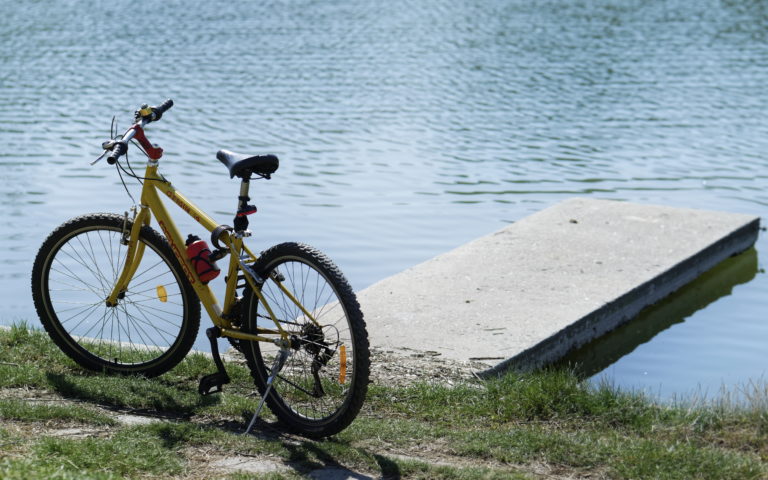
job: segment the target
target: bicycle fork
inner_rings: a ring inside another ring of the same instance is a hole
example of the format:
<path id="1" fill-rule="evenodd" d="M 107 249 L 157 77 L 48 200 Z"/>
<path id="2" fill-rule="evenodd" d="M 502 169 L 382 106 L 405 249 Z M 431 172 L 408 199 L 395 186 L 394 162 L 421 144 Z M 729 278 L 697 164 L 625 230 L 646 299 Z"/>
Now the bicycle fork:
<path id="1" fill-rule="evenodd" d="M 244 433 L 247 434 L 251 431 L 262 409 L 267 398 L 271 391 L 275 379 L 287 360 L 290 354 L 290 350 L 286 347 L 282 347 L 279 352 L 272 367 L 270 374 L 267 380 L 267 387 L 251 420 Z"/>
<path id="2" fill-rule="evenodd" d="M 134 216 L 129 230 L 128 227 L 128 212 L 125 213 L 123 225 L 123 230 L 121 233 L 121 243 L 128 246 L 122 270 L 110 294 L 105 300 L 107 305 L 112 307 L 117 306 L 118 300 L 123 298 L 130 282 L 138 267 L 143 256 L 145 244 L 138 241 L 141 229 L 144 225 L 148 225 L 150 220 L 148 210 L 143 207 L 136 216 L 135 206 L 133 210 Z"/>

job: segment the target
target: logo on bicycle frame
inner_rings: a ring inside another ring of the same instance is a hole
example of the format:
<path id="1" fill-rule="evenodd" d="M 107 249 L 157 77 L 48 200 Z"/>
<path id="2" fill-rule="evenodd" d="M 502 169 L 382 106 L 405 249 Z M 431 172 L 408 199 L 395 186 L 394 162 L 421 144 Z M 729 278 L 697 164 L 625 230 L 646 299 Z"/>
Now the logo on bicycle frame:
<path id="1" fill-rule="evenodd" d="M 167 190 L 163 190 L 166 195 L 173 200 L 176 204 L 197 221 L 200 222 L 200 217 L 191 211 L 191 209 L 189 205 L 185 203 L 182 199 L 175 195 L 175 191 L 171 188 Z"/>

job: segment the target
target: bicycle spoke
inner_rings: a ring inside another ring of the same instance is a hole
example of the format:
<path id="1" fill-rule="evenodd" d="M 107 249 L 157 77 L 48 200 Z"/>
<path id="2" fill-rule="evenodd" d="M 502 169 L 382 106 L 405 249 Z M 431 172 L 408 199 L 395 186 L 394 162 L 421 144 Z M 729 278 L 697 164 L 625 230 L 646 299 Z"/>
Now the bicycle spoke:
<path id="1" fill-rule="evenodd" d="M 99 270 L 100 273 L 104 278 L 107 284 L 113 285 L 117 281 L 118 275 L 112 253 L 111 242 L 109 242 L 109 248 L 105 243 L 101 232 L 96 232 L 97 236 L 102 248 L 107 256 L 108 260 L 107 265 L 112 268 L 111 283 L 110 278 Z M 91 235 L 86 235 L 86 239 L 90 247 L 91 257 L 95 265 L 97 262 L 91 240 Z"/>
<path id="2" fill-rule="evenodd" d="M 82 309 L 63 321 L 61 321 L 62 325 L 75 318 L 76 317 L 80 318 L 80 320 L 75 326 L 72 330 L 75 331 L 78 329 L 81 324 L 90 318 L 91 314 L 97 310 L 99 306 L 97 303 L 93 305 Z"/>
<path id="3" fill-rule="evenodd" d="M 87 250 L 80 237 L 76 237 L 77 241 L 84 250 L 86 250 L 86 254 L 90 254 L 91 259 L 87 260 L 83 259 L 79 252 L 73 248 L 73 254 L 78 257 L 77 261 L 88 271 L 92 274 L 101 285 L 102 289 L 106 291 L 108 287 L 108 282 L 106 277 L 101 272 L 98 267 L 99 264 L 95 258 L 92 248 L 88 249 Z M 76 259 L 66 251 L 61 252 L 69 256 L 74 260 Z M 89 240 L 89 236 L 87 234 L 85 238 Z"/>
<path id="4" fill-rule="evenodd" d="M 153 311 L 158 313 L 153 313 L 158 318 L 164 318 L 157 314 L 159 313 L 166 314 L 168 315 L 181 318 L 184 316 L 180 313 L 176 313 L 167 311 L 163 309 L 155 307 L 148 305 L 141 304 L 141 309 L 145 309 Z M 138 303 L 131 300 L 124 302 L 135 306 L 138 308 Z"/>
<path id="5" fill-rule="evenodd" d="M 140 286 L 145 284 L 164 275 L 171 274 L 170 270 L 166 270 L 148 279 L 145 279 L 141 282 L 133 284 L 134 287 Z M 149 271 L 153 269 L 157 266 L 162 264 L 164 266 L 163 260 L 159 260 L 156 264 L 152 266 L 147 268 L 143 271 L 134 276 L 134 281 Z"/>
<path id="6" fill-rule="evenodd" d="M 84 311 L 82 307 L 85 306 L 87 310 L 89 308 L 94 308 L 98 307 L 100 302 L 99 303 L 87 302 L 61 302 L 60 300 L 59 304 L 77 305 L 72 307 L 63 309 L 60 309 L 56 312 L 60 315 L 63 313 L 69 312 L 74 310 L 78 310 L 74 315 L 79 315 Z M 66 323 L 65 319 L 62 323 Z"/>
<path id="7" fill-rule="evenodd" d="M 68 277 L 74 280 L 79 282 L 90 290 L 94 294 L 98 295 L 101 293 L 96 289 L 98 288 L 83 280 L 80 276 L 73 272 L 65 265 L 57 259 L 54 260 L 61 265 L 69 273 L 65 273 L 56 269 L 52 265 L 51 270 L 55 272 Z"/>
<path id="8" fill-rule="evenodd" d="M 155 317 L 159 320 L 166 322 L 172 326 L 177 327 L 177 326 L 166 319 L 158 316 L 150 312 L 146 312 L 142 309 L 136 309 L 139 313 L 144 319 L 143 321 L 135 317 L 131 318 L 135 318 L 137 322 L 153 327 L 156 332 L 165 334 L 172 338 L 174 337 L 174 334 L 170 332 L 164 330 L 159 327 L 152 321 L 147 317 L 147 313 L 148 314 Z"/>

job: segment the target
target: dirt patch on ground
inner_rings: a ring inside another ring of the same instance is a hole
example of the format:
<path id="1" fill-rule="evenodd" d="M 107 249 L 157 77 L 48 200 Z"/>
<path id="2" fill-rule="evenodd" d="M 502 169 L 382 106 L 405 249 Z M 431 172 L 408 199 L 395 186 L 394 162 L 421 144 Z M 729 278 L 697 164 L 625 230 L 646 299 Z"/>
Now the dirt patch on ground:
<path id="1" fill-rule="evenodd" d="M 442 357 L 440 353 L 432 351 L 418 351 L 410 349 L 389 350 L 387 349 L 371 348 L 371 383 L 395 387 L 403 387 L 419 382 L 431 383 L 451 386 L 459 382 L 463 382 L 479 380 L 476 373 L 487 369 L 491 366 L 480 361 L 460 362 Z M 225 363 L 235 363 L 245 366 L 246 362 L 241 353 L 232 348 L 222 355 Z"/>
<path id="2" fill-rule="evenodd" d="M 461 362 L 443 358 L 438 352 L 403 349 L 398 351 L 372 348 L 371 353 L 371 382 L 376 384 L 397 387 L 403 387 L 418 382 L 432 383 L 451 386 L 458 382 L 478 381 L 477 373 L 488 368 L 487 364 L 480 362 Z"/>

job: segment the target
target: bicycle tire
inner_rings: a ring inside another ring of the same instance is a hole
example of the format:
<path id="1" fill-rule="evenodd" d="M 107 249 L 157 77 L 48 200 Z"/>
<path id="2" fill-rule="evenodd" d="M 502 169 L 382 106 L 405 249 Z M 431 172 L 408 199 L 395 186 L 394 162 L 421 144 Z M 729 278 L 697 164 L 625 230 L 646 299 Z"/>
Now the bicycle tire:
<path id="1" fill-rule="evenodd" d="M 31 283 L 34 303 L 42 324 L 55 344 L 67 355 L 84 368 L 105 373 L 134 374 L 152 377 L 166 372 L 178 364 L 190 350 L 196 338 L 200 320 L 200 303 L 166 239 L 149 226 L 142 226 L 138 240 L 145 245 L 142 260 L 125 293 L 114 307 L 107 306 L 106 301 L 122 269 L 128 247 L 122 243 L 125 217 L 114 214 L 88 214 L 71 219 L 54 230 L 43 243 L 35 259 Z M 129 232 L 133 222 L 127 220 L 126 228 Z"/>
<path id="2" fill-rule="evenodd" d="M 293 431 L 311 437 L 325 437 L 338 433 L 349 425 L 359 413 L 367 393 L 370 368 L 370 358 L 368 338 L 362 313 L 353 291 L 343 275 L 328 257 L 310 246 L 296 243 L 283 243 L 265 250 L 254 265 L 254 270 L 265 280 L 260 289 L 281 324 L 292 336 L 291 354 L 279 374 L 265 402 L 281 423 Z M 241 341 L 241 346 L 257 388 L 263 397 L 267 388 L 267 382 L 278 348 L 272 343 Z M 247 331 L 256 332 L 261 328 L 275 328 L 259 298 L 248 289 L 244 292 L 244 321 Z M 316 327 L 278 287 L 275 279 L 276 273 L 283 278 L 282 283 L 296 296 L 322 327 Z M 319 362 L 317 375 L 311 372 L 315 362 Z"/>

